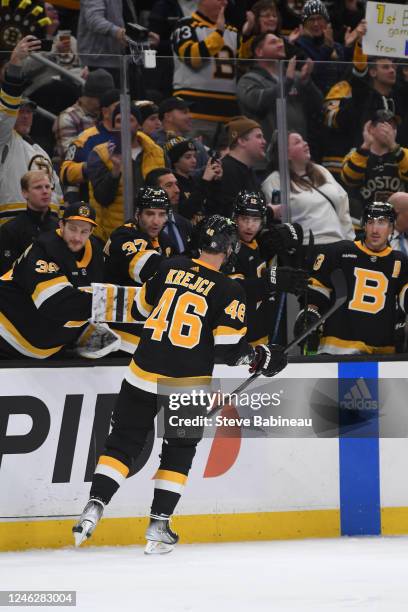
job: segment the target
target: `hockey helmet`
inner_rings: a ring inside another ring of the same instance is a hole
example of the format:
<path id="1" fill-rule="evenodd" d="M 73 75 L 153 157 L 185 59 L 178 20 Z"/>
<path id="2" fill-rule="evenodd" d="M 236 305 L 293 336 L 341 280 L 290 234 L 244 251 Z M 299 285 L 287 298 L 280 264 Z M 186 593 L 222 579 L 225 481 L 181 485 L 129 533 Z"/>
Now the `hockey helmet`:
<path id="1" fill-rule="evenodd" d="M 306 20 L 313 16 L 319 15 L 323 17 L 327 22 L 330 22 L 330 17 L 327 9 L 325 5 L 322 1 L 318 0 L 308 0 L 304 5 L 301 17 L 302 24 L 306 22 Z"/>
<path id="2" fill-rule="evenodd" d="M 262 192 L 252 192 L 244 190 L 239 192 L 235 198 L 233 204 L 233 217 L 235 218 L 239 215 L 264 218 L 267 210 L 265 198 Z"/>
<path id="3" fill-rule="evenodd" d="M 240 243 L 235 222 L 228 218 L 218 215 L 213 215 L 208 218 L 203 220 L 199 228 L 199 237 L 198 242 L 200 250 L 212 253 L 223 253 L 227 255 L 239 253 Z"/>
<path id="4" fill-rule="evenodd" d="M 136 200 L 136 205 L 135 207 L 137 212 L 147 209 L 162 209 L 169 213 L 171 206 L 170 201 L 167 194 L 164 189 L 157 187 L 143 187 L 139 189 Z"/>
<path id="5" fill-rule="evenodd" d="M 362 219 L 364 225 L 371 219 L 384 218 L 389 219 L 390 223 L 394 224 L 396 219 L 395 211 L 393 207 L 390 203 L 386 202 L 372 202 L 371 204 L 367 205 L 363 213 Z"/>

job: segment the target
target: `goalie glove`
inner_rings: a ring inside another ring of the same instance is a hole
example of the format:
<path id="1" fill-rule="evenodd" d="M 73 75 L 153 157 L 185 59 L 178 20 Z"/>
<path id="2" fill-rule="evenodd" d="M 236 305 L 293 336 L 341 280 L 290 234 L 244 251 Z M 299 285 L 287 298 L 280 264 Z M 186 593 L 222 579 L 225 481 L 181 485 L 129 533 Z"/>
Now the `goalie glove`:
<path id="1" fill-rule="evenodd" d="M 294 335 L 296 339 L 299 336 L 311 325 L 321 318 L 320 314 L 316 307 L 311 305 L 306 308 L 308 309 L 302 309 L 297 315 L 294 326 Z M 304 346 L 307 346 L 307 351 L 309 352 L 316 353 L 320 342 L 320 337 L 321 333 L 320 328 L 315 329 L 310 335 L 301 342 L 299 344 L 303 353 Z"/>
<path id="2" fill-rule="evenodd" d="M 287 356 L 283 351 L 285 350 L 282 346 L 274 344 L 263 344 L 255 346 L 255 355 L 248 371 L 252 374 L 261 372 L 265 377 L 271 377 L 275 375 L 285 368 L 287 364 Z"/>
<path id="3" fill-rule="evenodd" d="M 265 279 L 268 292 L 272 293 L 277 292 L 286 292 L 298 295 L 307 290 L 309 274 L 305 270 L 301 269 L 297 269 L 285 266 L 272 266 L 266 270 Z"/>
<path id="4" fill-rule="evenodd" d="M 78 340 L 74 351 L 80 356 L 86 358 L 94 359 L 103 357 L 114 351 L 120 350 L 121 344 L 121 339 L 119 335 L 114 332 L 105 324 L 94 324 L 90 323 L 87 327 Z"/>
<path id="5" fill-rule="evenodd" d="M 104 283 L 92 283 L 92 312 L 90 321 L 94 323 L 110 322 L 123 323 L 135 323 L 131 313 L 136 294 L 139 288 L 133 287 L 120 286 Z"/>

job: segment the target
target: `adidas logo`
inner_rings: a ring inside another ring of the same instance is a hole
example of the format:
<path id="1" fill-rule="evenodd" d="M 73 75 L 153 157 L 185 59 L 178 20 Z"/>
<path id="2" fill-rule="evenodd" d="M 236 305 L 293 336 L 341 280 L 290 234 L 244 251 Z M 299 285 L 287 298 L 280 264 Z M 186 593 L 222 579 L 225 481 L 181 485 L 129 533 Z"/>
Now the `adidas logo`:
<path id="1" fill-rule="evenodd" d="M 378 410 L 378 401 L 373 399 L 371 394 L 364 379 L 360 377 L 347 393 L 344 395 L 344 399 L 339 402 L 341 408 L 355 410 Z"/>

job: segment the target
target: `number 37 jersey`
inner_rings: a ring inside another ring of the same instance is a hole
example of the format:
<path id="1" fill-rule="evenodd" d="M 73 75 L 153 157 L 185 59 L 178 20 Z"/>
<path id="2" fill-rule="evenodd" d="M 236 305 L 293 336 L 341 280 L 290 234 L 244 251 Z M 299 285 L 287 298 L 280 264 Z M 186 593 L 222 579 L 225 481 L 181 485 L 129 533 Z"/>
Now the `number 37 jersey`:
<path id="1" fill-rule="evenodd" d="M 210 377 L 215 362 L 235 365 L 252 351 L 245 338 L 246 330 L 245 297 L 240 285 L 200 260 L 193 260 L 183 257 L 176 257 L 162 263 L 156 275 L 144 284 L 137 296 L 132 314 L 136 318 L 142 316 L 146 318 L 140 342 L 129 367 L 126 378 L 132 384 L 147 391 L 155 392 L 158 379 L 170 377 L 175 378 Z"/>
<path id="2" fill-rule="evenodd" d="M 340 241 L 331 245 L 325 246 L 315 260 L 312 273 L 312 287 L 309 297 L 309 303 L 317 306 L 321 312 L 326 311 L 332 292 L 330 273 L 337 268 L 343 269 L 346 278 L 348 294 L 346 302 L 326 321 L 318 352 L 334 354 L 371 353 L 395 353 L 395 325 L 398 306 L 407 313 L 408 303 L 408 258 L 403 254 L 388 247 L 379 252 L 370 251 L 362 242 Z"/>

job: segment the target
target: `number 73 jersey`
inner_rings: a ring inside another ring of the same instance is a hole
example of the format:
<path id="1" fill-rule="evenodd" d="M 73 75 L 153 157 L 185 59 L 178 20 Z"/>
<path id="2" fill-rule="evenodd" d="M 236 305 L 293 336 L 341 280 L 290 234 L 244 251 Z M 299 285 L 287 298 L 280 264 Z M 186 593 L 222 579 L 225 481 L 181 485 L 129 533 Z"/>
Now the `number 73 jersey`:
<path id="1" fill-rule="evenodd" d="M 246 330 L 245 295 L 239 284 L 200 260 L 192 260 L 185 257 L 176 257 L 162 263 L 156 275 L 147 281 L 138 293 L 132 314 L 134 318 L 146 317 L 140 341 L 125 377 L 129 383 L 155 394 L 157 382 L 167 378 L 202 379 L 211 377 L 215 362 L 235 365 L 254 352 L 245 339 Z"/>
<path id="2" fill-rule="evenodd" d="M 309 294 L 309 304 L 314 304 L 322 312 L 327 309 L 331 294 L 330 273 L 337 268 L 343 269 L 346 278 L 348 293 L 346 302 L 325 322 L 318 352 L 332 354 L 395 353 L 395 326 L 397 318 L 397 309 L 401 308 L 406 314 L 408 306 L 408 259 L 402 252 L 392 250 L 389 246 L 379 252 L 370 251 L 362 242 L 341 241 L 323 247 L 314 262 L 312 274 L 312 288 Z"/>

